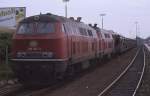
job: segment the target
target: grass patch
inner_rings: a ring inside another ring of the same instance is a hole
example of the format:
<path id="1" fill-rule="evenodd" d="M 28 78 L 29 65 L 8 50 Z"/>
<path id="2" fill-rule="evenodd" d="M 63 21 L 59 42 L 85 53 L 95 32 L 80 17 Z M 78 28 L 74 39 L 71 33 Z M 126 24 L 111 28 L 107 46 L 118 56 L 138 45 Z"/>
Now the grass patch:
<path id="1" fill-rule="evenodd" d="M 12 43 L 11 39 L 12 41 L 12 36 L 15 31 L 15 29 L 11 28 L 0 27 L 0 61 L 1 59 L 0 68 L 0 80 L 7 80 L 13 78 L 13 73 L 9 65 L 2 62 L 5 61 L 6 58 L 4 57 L 8 56 L 6 54 L 6 50 L 8 54 L 10 53 L 11 41 Z M 9 64 L 11 63 L 9 62 L 8 62 Z"/>
<path id="2" fill-rule="evenodd" d="M 13 73 L 9 65 L 5 64 L 0 64 L 0 80 L 7 80 L 13 78 Z"/>

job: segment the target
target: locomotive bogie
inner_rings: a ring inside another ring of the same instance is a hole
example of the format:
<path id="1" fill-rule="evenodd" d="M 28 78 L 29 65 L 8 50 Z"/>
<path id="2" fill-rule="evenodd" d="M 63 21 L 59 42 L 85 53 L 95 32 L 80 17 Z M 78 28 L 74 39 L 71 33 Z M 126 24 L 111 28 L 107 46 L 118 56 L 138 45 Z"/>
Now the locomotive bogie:
<path id="1" fill-rule="evenodd" d="M 64 74 L 67 67 L 67 63 L 64 61 L 39 61 L 35 60 L 37 61 L 13 61 L 11 65 L 12 68 L 15 74 L 18 78 L 19 82 L 23 83 L 24 84 L 30 84 L 34 85 L 43 84 L 51 84 L 49 83 L 53 80 L 55 80 Z"/>

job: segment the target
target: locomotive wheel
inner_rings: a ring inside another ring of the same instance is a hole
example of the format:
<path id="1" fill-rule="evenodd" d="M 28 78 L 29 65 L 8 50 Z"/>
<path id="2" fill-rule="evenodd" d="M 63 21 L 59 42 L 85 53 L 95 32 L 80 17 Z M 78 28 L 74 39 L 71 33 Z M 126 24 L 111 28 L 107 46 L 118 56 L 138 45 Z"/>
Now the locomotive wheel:
<path id="1" fill-rule="evenodd" d="M 66 73 L 67 76 L 73 76 L 75 73 L 75 69 L 73 65 L 69 65 L 71 66 L 68 66 Z"/>
<path id="2" fill-rule="evenodd" d="M 97 64 L 99 60 L 97 59 L 93 59 L 91 60 L 90 61 L 90 67 L 95 67 Z"/>
<path id="3" fill-rule="evenodd" d="M 108 54 L 107 57 L 109 61 L 111 58 L 111 54 Z"/>
<path id="4" fill-rule="evenodd" d="M 73 76 L 82 71 L 81 64 L 82 63 L 79 63 L 75 64 L 68 66 L 67 70 L 65 75 L 68 76 Z"/>

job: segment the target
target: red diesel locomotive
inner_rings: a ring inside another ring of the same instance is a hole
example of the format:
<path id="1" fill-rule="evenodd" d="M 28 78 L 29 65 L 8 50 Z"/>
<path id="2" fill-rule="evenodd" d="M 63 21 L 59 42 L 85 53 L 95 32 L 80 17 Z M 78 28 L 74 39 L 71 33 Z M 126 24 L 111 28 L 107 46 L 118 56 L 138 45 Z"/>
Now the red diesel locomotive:
<path id="1" fill-rule="evenodd" d="M 12 68 L 16 76 L 21 83 L 26 84 L 46 84 L 50 82 L 50 81 L 54 79 L 58 79 L 62 78 L 65 74 L 72 74 L 72 73 L 80 71 L 81 69 L 85 69 L 91 66 L 95 60 L 102 58 L 104 56 L 111 56 L 111 54 L 116 52 L 115 47 L 121 45 L 120 42 L 120 38 L 116 39 L 117 35 L 113 36 L 114 34 L 106 30 L 102 30 L 95 25 L 96 26 L 91 26 L 87 25 L 80 21 L 81 17 L 74 21 L 74 18 L 67 18 L 55 15 L 49 13 L 47 14 L 42 14 L 26 18 L 20 22 L 17 28 L 16 32 L 13 37 L 12 48 L 11 54 Z M 116 42 L 118 42 L 118 45 L 116 45 Z M 120 48 L 122 47 L 117 47 Z"/>

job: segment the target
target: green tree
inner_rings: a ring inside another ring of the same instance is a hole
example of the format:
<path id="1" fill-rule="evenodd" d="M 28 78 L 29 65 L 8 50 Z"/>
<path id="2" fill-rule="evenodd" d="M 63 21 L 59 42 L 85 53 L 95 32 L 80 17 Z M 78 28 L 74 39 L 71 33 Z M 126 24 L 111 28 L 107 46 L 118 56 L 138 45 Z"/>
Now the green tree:
<path id="1" fill-rule="evenodd" d="M 6 48 L 8 48 L 8 52 L 10 52 L 11 43 L 12 37 L 12 33 L 2 32 L 0 34 L 0 58 L 1 60 L 5 60 L 5 57 L 6 53 L 5 55 L 6 51 Z"/>

